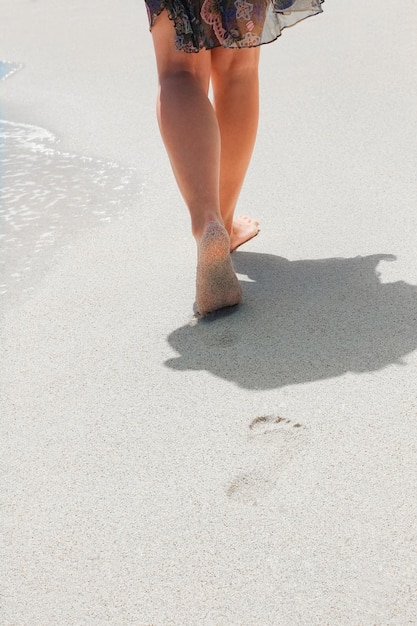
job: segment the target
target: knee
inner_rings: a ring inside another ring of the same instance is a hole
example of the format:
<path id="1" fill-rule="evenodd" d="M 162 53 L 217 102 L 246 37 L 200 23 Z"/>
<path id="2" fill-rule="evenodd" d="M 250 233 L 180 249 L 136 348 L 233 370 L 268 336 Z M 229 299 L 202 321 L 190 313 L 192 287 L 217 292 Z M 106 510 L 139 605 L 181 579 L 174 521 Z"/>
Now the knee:
<path id="1" fill-rule="evenodd" d="M 257 76 L 258 72 L 259 58 L 259 48 L 252 48 L 233 50 L 218 48 L 212 51 L 212 60 L 211 71 L 213 79 L 219 81 L 229 81 L 236 79 L 247 78 Z"/>
<path id="2" fill-rule="evenodd" d="M 209 81 L 209 75 L 203 74 L 190 68 L 178 66 L 166 68 L 166 70 L 159 73 L 159 81 L 161 89 L 168 88 L 175 89 L 179 91 L 183 91 L 189 89 L 197 89 L 203 91 L 204 93 L 208 93 Z"/>

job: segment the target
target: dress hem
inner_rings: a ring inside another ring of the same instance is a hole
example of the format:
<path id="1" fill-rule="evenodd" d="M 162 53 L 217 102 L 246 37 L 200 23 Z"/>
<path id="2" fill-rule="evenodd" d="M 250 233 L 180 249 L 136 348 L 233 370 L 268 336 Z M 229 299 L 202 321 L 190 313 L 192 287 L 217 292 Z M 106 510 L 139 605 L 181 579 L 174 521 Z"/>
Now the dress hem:
<path id="1" fill-rule="evenodd" d="M 197 21 L 193 19 L 192 38 L 185 43 L 182 34 L 184 32 L 183 25 L 184 15 L 174 9 L 175 0 L 171 3 L 166 0 L 160 0 L 158 7 L 151 11 L 147 1 L 146 4 L 149 22 L 149 31 L 151 31 L 159 15 L 166 9 L 168 17 L 173 23 L 176 36 L 175 39 L 175 46 L 178 51 L 183 51 L 189 53 L 197 53 L 204 49 L 209 50 L 217 48 L 222 48 L 234 50 L 257 47 L 272 43 L 278 39 L 286 28 L 290 28 L 310 17 L 317 15 L 323 12 L 321 6 L 324 0 L 317 0 L 316 6 L 311 8 L 307 14 L 300 16 L 291 23 L 279 23 L 279 15 L 285 15 L 283 11 L 273 10 L 272 13 L 276 18 L 275 27 L 275 34 L 262 40 L 259 38 L 252 38 L 234 37 L 229 31 L 223 30 L 224 42 L 215 37 L 207 40 L 201 27 L 196 33 L 195 22 Z"/>

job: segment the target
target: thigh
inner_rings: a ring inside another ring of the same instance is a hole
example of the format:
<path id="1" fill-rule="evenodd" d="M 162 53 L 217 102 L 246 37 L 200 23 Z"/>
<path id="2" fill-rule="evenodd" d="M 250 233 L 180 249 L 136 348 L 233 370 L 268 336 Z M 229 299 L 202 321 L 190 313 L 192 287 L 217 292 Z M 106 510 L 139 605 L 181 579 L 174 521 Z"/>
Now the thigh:
<path id="1" fill-rule="evenodd" d="M 175 49 L 175 32 L 174 23 L 169 19 L 166 9 L 157 18 L 151 30 L 155 52 L 158 72 L 160 80 L 176 74 L 186 72 L 191 74 L 200 81 L 205 91 L 208 92 L 210 78 L 211 64 L 211 56 L 210 51 L 203 49 L 196 53 L 183 51 Z"/>

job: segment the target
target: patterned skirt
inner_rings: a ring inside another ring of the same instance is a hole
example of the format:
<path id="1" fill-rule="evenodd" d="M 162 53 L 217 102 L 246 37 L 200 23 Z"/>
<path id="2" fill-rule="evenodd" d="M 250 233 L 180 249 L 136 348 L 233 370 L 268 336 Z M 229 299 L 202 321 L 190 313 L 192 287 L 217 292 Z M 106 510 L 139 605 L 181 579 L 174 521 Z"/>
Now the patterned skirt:
<path id="1" fill-rule="evenodd" d="M 197 52 L 202 48 L 210 49 L 215 47 L 238 48 L 252 47 L 273 41 L 280 35 L 283 29 L 322 11 L 321 6 L 324 0 L 254 0 L 250 2 L 243 0 L 145 0 L 151 29 L 157 17 L 165 8 L 175 28 L 175 45 L 177 49 L 189 52 Z"/>

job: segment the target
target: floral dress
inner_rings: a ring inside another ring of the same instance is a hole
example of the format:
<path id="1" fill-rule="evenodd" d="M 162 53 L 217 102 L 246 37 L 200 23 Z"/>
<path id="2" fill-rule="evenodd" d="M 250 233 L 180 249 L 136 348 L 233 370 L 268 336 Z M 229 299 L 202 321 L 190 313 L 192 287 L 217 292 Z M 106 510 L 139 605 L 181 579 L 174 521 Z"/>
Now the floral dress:
<path id="1" fill-rule="evenodd" d="M 324 0 L 254 0 L 250 3 L 246 0 L 145 0 L 151 29 L 158 15 L 166 9 L 175 29 L 175 45 L 177 49 L 189 52 L 197 52 L 203 48 L 209 49 L 220 46 L 230 48 L 243 48 L 256 46 L 273 41 L 281 34 L 282 29 L 293 25 L 303 19 L 321 12 L 321 5 Z"/>

